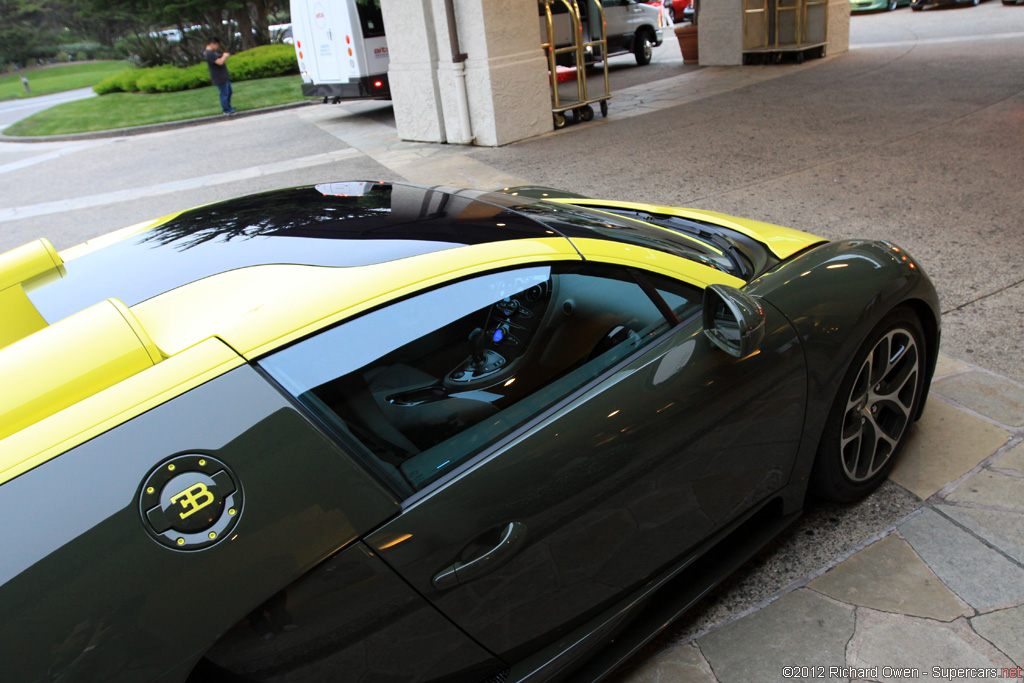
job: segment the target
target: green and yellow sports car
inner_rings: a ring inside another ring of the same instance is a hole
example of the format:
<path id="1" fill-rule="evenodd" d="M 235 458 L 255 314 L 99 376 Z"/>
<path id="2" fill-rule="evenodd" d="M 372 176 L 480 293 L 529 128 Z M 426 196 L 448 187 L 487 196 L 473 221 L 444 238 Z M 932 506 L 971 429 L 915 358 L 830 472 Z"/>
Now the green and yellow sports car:
<path id="1" fill-rule="evenodd" d="M 810 493 L 841 501 L 863 496 L 885 477 L 925 402 L 940 339 L 939 307 L 934 287 L 912 256 L 886 241 L 829 241 L 803 232 L 706 211 L 597 200 L 532 186 L 485 192 L 373 182 L 345 182 L 277 191 L 217 203 L 112 234 L 58 254 L 44 239 L 0 256 L 0 541 L 0 645 L 4 681 L 262 681 L 530 681 L 602 678 L 790 522 Z"/>
<path id="2" fill-rule="evenodd" d="M 868 11 L 877 11 L 879 10 L 892 11 L 901 6 L 911 5 L 911 0 L 850 0 L 851 12 Z"/>

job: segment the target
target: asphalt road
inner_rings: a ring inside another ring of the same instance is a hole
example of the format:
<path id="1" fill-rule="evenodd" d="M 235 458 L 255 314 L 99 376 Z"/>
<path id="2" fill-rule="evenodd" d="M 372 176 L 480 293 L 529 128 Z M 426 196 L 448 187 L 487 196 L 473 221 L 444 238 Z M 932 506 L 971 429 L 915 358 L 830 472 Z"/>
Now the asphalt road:
<path id="1" fill-rule="evenodd" d="M 84 99 L 95 96 L 92 88 L 83 88 L 74 90 L 28 98 L 4 101 L 0 102 L 0 131 L 16 122 L 33 114 L 59 104 Z"/>
<path id="2" fill-rule="evenodd" d="M 1024 228 L 1020 225 L 1024 203 L 1024 128 L 1024 9 L 988 1 L 979 6 L 917 13 L 908 9 L 851 17 L 852 51 L 807 63 L 698 70 L 683 65 L 671 39 L 658 49 L 651 67 L 634 67 L 630 56 L 613 58 L 613 92 L 669 77 L 733 78 L 736 74 L 771 74 L 771 79 L 628 118 L 617 115 L 622 102 L 614 100 L 610 117 L 498 149 L 406 144 L 385 140 L 394 127 L 390 105 L 378 103 L 303 108 L 135 137 L 31 144 L 0 142 L 0 251 L 45 235 L 60 249 L 126 225 L 200 204 L 260 190 L 348 178 L 434 180 L 450 184 L 473 182 L 471 168 L 487 168 L 495 174 L 598 196 L 697 206 L 781 223 L 834 238 L 856 236 L 891 239 L 910 250 L 938 284 L 945 313 L 943 351 L 1024 382 Z M 447 165 L 410 164 L 409 159 L 447 160 Z"/>

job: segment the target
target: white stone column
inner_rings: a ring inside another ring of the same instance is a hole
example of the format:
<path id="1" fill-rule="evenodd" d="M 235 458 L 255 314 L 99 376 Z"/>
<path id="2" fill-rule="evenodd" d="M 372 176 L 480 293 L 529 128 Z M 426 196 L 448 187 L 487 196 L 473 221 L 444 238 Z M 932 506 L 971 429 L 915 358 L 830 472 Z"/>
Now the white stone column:
<path id="1" fill-rule="evenodd" d="M 462 65 L 452 63 L 445 0 L 381 0 L 391 60 L 389 74 L 398 132 L 406 140 L 465 142 L 471 138 L 478 145 L 497 146 L 538 135 L 553 129 L 546 60 L 542 51 L 536 0 L 453 0 L 460 51 L 468 57 Z M 462 85 L 459 70 L 464 69 L 465 96 L 468 103 L 470 131 L 464 130 L 459 101 Z"/>
<path id="2" fill-rule="evenodd" d="M 849 38 L 851 13 L 849 0 L 829 0 L 828 11 L 828 21 L 826 53 L 831 55 L 849 51 Z"/>
<path id="3" fill-rule="evenodd" d="M 397 128 L 400 136 L 408 140 L 434 142 L 446 142 L 445 129 L 437 78 L 438 56 L 436 45 L 434 19 L 431 0 L 382 0 L 381 8 L 387 35 L 389 62 L 388 74 Z"/>
<path id="4" fill-rule="evenodd" d="M 701 0 L 698 30 L 699 64 L 703 66 L 738 65 L 743 64 L 743 9 L 742 0 Z"/>
<path id="5" fill-rule="evenodd" d="M 468 56 L 466 64 L 466 79 L 471 117 L 477 144 L 491 146 L 501 145 L 535 136 L 552 130 L 551 99 L 547 73 L 547 62 L 541 47 L 537 0 L 455 0 L 462 49 Z"/>

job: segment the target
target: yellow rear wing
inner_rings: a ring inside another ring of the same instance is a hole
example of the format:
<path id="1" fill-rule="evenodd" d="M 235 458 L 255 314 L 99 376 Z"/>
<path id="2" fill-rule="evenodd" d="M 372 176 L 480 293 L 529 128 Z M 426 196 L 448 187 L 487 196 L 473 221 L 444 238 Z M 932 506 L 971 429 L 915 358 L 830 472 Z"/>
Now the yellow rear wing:
<path id="1" fill-rule="evenodd" d="M 47 239 L 41 239 L 0 255 L 0 349 L 48 326 L 28 297 L 26 290 L 52 279 L 63 277 L 65 271 L 62 258 Z"/>

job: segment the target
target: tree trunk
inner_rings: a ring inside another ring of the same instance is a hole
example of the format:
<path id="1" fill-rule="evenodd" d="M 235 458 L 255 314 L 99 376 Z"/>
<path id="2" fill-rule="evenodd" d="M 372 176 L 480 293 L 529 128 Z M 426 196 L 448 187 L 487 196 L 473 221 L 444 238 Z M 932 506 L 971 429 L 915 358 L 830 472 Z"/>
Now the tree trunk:
<path id="1" fill-rule="evenodd" d="M 237 30 L 240 34 L 240 42 L 242 50 L 247 50 L 256 46 L 256 43 L 252 28 L 252 21 L 250 15 L 250 6 L 247 4 L 237 10 L 233 10 L 232 14 L 237 25 Z"/>
<path id="2" fill-rule="evenodd" d="M 252 4 L 252 10 L 253 28 L 255 32 L 257 44 L 270 44 L 270 36 L 268 16 L 271 9 L 265 0 L 255 0 Z"/>

